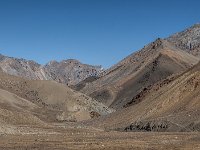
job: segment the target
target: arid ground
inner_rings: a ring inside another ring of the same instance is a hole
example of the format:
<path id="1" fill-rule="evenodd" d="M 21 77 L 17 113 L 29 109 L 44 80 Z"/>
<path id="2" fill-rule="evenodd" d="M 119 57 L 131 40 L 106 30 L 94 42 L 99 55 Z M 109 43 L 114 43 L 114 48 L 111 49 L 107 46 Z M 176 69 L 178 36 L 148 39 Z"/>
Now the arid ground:
<path id="1" fill-rule="evenodd" d="M 133 132 L 129 133 L 125 132 L 116 132 L 112 131 L 108 132 L 91 129 L 80 129 L 68 128 L 66 129 L 59 127 L 55 129 L 49 128 L 42 129 L 40 128 L 35 128 L 35 133 L 29 133 L 19 134 L 1 135 L 0 148 L 2 150 L 10 150 L 14 149 L 27 150 L 31 149 L 36 150 L 40 149 L 49 150 L 59 149 L 64 150 L 72 149 L 76 150 L 85 149 L 102 149 L 115 150 L 119 149 L 119 150 L 123 149 L 146 150 L 196 150 L 200 150 L 200 133 L 195 132 L 191 132 L 185 133 L 186 132 L 173 133 L 139 132 Z"/>

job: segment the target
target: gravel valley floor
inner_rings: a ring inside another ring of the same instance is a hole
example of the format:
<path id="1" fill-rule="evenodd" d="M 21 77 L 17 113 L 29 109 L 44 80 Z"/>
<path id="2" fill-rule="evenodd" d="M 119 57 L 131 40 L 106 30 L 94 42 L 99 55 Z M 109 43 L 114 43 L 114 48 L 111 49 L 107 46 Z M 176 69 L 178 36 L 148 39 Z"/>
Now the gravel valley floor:
<path id="1" fill-rule="evenodd" d="M 0 150 L 12 150 L 16 149 L 21 150 L 30 150 L 28 149 L 38 150 L 43 149 L 53 150 L 57 149 L 62 150 L 68 150 L 72 149 L 76 150 L 85 149 L 105 149 L 114 150 L 121 149 L 148 150 L 199 150 L 200 148 L 200 133 L 195 132 L 191 132 L 185 133 L 186 132 L 172 133 L 140 132 L 118 132 L 112 131 L 108 132 L 92 129 L 67 128 L 59 127 L 55 129 L 50 127 L 45 129 L 39 128 L 33 128 L 34 132 L 28 132 L 21 134 L 4 134 L 0 135 Z"/>

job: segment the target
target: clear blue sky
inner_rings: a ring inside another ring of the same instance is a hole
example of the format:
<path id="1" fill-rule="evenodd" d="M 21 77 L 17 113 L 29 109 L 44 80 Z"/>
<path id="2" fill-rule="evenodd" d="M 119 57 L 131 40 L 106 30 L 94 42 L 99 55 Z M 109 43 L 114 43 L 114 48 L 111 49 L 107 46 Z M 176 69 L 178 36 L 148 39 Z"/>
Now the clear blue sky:
<path id="1" fill-rule="evenodd" d="M 59 60 L 73 58 L 80 60 L 81 62 L 96 65 L 102 65 L 106 68 L 116 63 L 123 58 L 159 37 L 163 38 L 175 32 L 180 31 L 196 23 L 200 22 L 200 0 L 0 0 L 0 53 L 10 56 L 24 58 L 34 60 L 42 64 L 44 64 L 51 60 Z"/>

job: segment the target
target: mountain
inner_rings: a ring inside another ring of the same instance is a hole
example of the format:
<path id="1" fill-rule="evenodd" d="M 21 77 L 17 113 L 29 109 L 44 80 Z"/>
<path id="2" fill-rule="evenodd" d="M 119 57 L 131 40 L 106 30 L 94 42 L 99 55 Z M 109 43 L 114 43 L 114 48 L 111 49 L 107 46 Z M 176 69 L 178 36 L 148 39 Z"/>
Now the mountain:
<path id="1" fill-rule="evenodd" d="M 175 34 L 174 34 L 168 38 L 165 39 L 167 40 L 183 50 L 184 50 L 194 55 L 195 56 L 196 56 L 200 57 L 200 24 L 196 24 L 191 27 L 181 32 L 179 32 Z"/>
<path id="2" fill-rule="evenodd" d="M 117 64 L 105 71 L 103 76 L 92 82 L 87 84 L 83 87 L 79 88 L 80 91 L 94 98 L 108 106 L 116 109 L 120 109 L 135 96 L 141 91 L 145 88 L 156 83 L 161 80 L 166 78 L 169 76 L 185 71 L 194 65 L 199 61 L 199 58 L 192 55 L 181 49 L 177 47 L 172 43 L 166 40 L 161 39 L 157 39 L 156 41 L 149 44 L 139 51 L 130 55 Z"/>
<path id="3" fill-rule="evenodd" d="M 1 135 L 0 149 L 66 149 L 66 147 L 70 149 L 180 149 L 199 149 L 200 145 L 200 100 L 200 61 L 198 43 L 198 30 L 199 26 L 196 25 L 184 31 L 165 39 L 159 39 L 147 45 L 139 51 L 130 55 L 109 69 L 104 71 L 99 67 L 82 64 L 76 60 L 69 60 L 58 62 L 52 61 L 43 66 L 35 62 L 3 56 L 0 56 L 0 137 Z M 188 45 L 188 36 L 191 39 Z"/>
<path id="4" fill-rule="evenodd" d="M 21 132 L 24 132 L 23 128 L 20 128 L 20 126 L 28 126 L 29 128 L 34 127 L 47 127 L 49 126 L 45 121 L 40 119 L 36 114 L 35 116 L 35 110 L 40 111 L 44 111 L 44 108 L 42 108 L 31 102 L 18 96 L 17 95 L 4 90 L 0 89 L 0 134 L 21 134 Z"/>
<path id="5" fill-rule="evenodd" d="M 127 131 L 144 132 L 150 131 L 173 132 L 183 132 L 200 131 L 200 121 L 199 117 L 200 113 L 199 93 L 200 89 L 200 61 L 198 64 L 200 51 L 199 47 L 200 43 L 200 25 L 197 24 L 181 32 L 175 34 L 163 40 L 159 39 L 152 43 L 146 46 L 141 50 L 127 57 L 116 65 L 105 71 L 105 75 L 97 80 L 89 84 L 82 88 L 82 91 L 90 95 L 98 98 L 104 96 L 108 96 L 107 101 L 102 101 L 107 105 L 118 109 L 117 111 L 106 116 L 103 116 L 97 119 L 85 122 L 89 125 L 101 127 L 107 130 Z M 99 84 L 96 91 L 91 90 Z M 100 93 L 102 88 L 105 93 Z M 132 69 L 137 66 L 140 66 L 136 69 Z M 109 98 L 112 98 L 111 103 L 110 102 Z"/>
<path id="6" fill-rule="evenodd" d="M 43 66 L 33 61 L 31 61 L 23 59 L 19 59 L 0 55 L 0 69 L 4 72 L 8 74 L 35 80 L 52 80 L 69 85 L 72 85 L 77 84 L 81 81 L 87 78 L 92 76 L 97 77 L 102 71 L 102 67 L 100 66 L 94 66 L 83 64 L 76 60 L 71 59 L 67 60 L 64 60 L 60 62 L 54 61 L 52 61 L 47 64 Z"/>
<path id="7" fill-rule="evenodd" d="M 74 91 L 65 85 L 58 83 L 54 81 L 48 81 L 30 80 L 10 75 L 4 73 L 0 73 L 0 101 L 1 105 L 0 108 L 3 109 L 16 112 L 26 112 L 32 116 L 41 120 L 47 122 L 80 121 L 89 119 L 103 115 L 113 112 L 113 110 L 100 103 L 89 97 L 81 93 Z"/>
<path id="8" fill-rule="evenodd" d="M 133 99 L 141 101 L 135 105 L 133 100 L 133 104 L 129 103 L 129 107 L 119 110 L 109 115 L 90 122 L 89 125 L 100 126 L 107 129 L 107 130 L 111 129 L 123 131 L 168 131 L 172 132 L 185 131 L 200 131 L 200 117 L 199 119 L 200 111 L 200 104 L 199 100 L 200 96 L 200 62 L 196 66 L 181 74 L 170 77 L 167 79 L 163 80 L 149 88 L 144 91 L 138 96 Z"/>

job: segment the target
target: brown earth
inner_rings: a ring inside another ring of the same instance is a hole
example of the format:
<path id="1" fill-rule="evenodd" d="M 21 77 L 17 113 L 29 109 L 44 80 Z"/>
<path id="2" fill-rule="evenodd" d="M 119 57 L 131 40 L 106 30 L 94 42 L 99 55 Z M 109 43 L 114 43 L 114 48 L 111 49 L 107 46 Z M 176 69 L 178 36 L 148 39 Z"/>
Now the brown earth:
<path id="1" fill-rule="evenodd" d="M 71 150 L 81 150 L 79 149 L 87 150 L 91 149 L 96 150 L 96 149 L 105 150 L 128 150 L 126 149 L 135 150 L 196 150 L 200 149 L 200 144 L 199 142 L 200 138 L 200 134 L 196 132 L 182 133 L 143 133 L 135 133 L 109 132 L 105 132 L 96 130 L 86 129 L 65 129 L 59 128 L 55 129 L 47 128 L 41 129 L 37 128 L 36 130 L 42 130 L 44 133 L 32 134 L 26 134 L 20 135 L 22 134 L 8 135 L 1 135 L 0 149 L 5 150 L 14 150 L 18 149 L 23 150 L 31 149 L 38 150 L 53 150 L 57 149 L 64 150 L 68 149 Z M 53 129 L 53 133 L 51 133 Z"/>
<path id="2" fill-rule="evenodd" d="M 200 63 L 186 72 L 162 81 L 158 84 L 154 86 L 150 87 L 142 91 L 139 96 L 133 98 L 133 101 L 130 101 L 127 108 L 119 110 L 111 114 L 104 117 L 101 117 L 95 120 L 86 123 L 96 127 L 98 126 L 107 130 L 132 131 L 160 131 L 164 132 L 168 131 L 172 132 L 179 131 L 185 131 L 189 132 L 194 131 L 200 131 L 200 117 L 199 119 L 200 111 L 200 105 L 199 101 L 200 97 Z M 134 103 L 137 98 L 139 102 Z M 142 97 L 140 100 L 140 95 Z"/>
<path id="3" fill-rule="evenodd" d="M 43 120 L 48 122 L 63 121 L 79 121 L 89 119 L 91 118 L 91 112 L 95 112 L 101 115 L 105 115 L 114 111 L 107 107 L 91 98 L 81 93 L 75 91 L 62 84 L 57 83 L 53 81 L 45 81 L 29 80 L 1 73 L 0 72 L 0 88 L 2 89 L 1 96 L 4 96 L 0 100 L 4 105 L 1 105 L 2 109 L 12 108 L 12 110 L 17 111 L 19 106 L 21 110 L 25 110 L 29 109 L 31 113 Z M 25 102 L 27 105 L 26 107 L 24 106 Z M 24 102 L 19 102 L 23 100 L 22 97 Z"/>
<path id="4" fill-rule="evenodd" d="M 159 39 L 145 47 L 141 50 L 129 56 L 108 70 L 107 71 L 104 76 L 96 80 L 91 83 L 86 84 L 86 86 L 80 90 L 90 96 L 110 107 L 116 109 L 120 109 L 135 96 L 144 88 L 154 84 L 159 81 L 166 78 L 171 75 L 185 71 L 191 67 L 199 61 L 200 59 L 188 53 L 177 48 L 172 44 L 164 40 Z"/>

